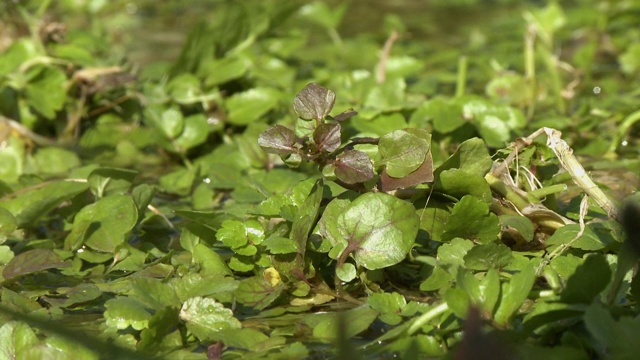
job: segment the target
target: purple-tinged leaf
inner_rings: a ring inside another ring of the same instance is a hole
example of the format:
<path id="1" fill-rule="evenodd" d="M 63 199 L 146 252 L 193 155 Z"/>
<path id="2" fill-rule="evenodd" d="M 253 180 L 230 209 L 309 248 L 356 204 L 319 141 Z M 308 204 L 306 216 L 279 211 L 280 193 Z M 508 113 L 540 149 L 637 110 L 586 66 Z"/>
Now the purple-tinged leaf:
<path id="1" fill-rule="evenodd" d="M 361 183 L 372 179 L 374 175 L 373 166 L 370 159 L 366 153 L 356 150 L 348 150 L 338 156 L 334 162 L 335 168 L 335 174 L 337 178 L 349 184 Z"/>
<path id="2" fill-rule="evenodd" d="M 425 159 L 418 169 L 403 177 L 399 178 L 395 178 L 388 175 L 386 169 L 383 171 L 380 177 L 381 183 L 381 190 L 386 192 L 391 190 L 407 188 L 413 186 L 424 183 L 433 182 L 434 178 L 433 166 L 433 162 L 430 151 L 425 158 Z"/>
<path id="3" fill-rule="evenodd" d="M 313 139 L 317 146 L 319 151 L 325 151 L 330 153 L 336 150 L 340 147 L 341 143 L 341 126 L 336 123 L 325 123 L 319 125 L 314 132 Z"/>
<path id="4" fill-rule="evenodd" d="M 281 155 L 290 154 L 298 151 L 295 147 L 296 141 L 296 137 L 292 130 L 280 125 L 276 125 L 268 129 L 259 136 L 258 141 L 259 146 L 266 152 Z"/>
<path id="5" fill-rule="evenodd" d="M 335 102 L 335 93 L 316 83 L 310 83 L 302 90 L 297 95 L 294 100 L 293 106 L 295 111 L 300 118 L 306 120 L 322 120 L 332 109 Z"/>
<path id="6" fill-rule="evenodd" d="M 20 276 L 37 272 L 48 269 L 68 267 L 71 266 L 71 262 L 66 262 L 58 255 L 51 250 L 47 249 L 33 249 L 22 253 L 12 258 L 3 269 L 2 275 L 6 281 Z"/>

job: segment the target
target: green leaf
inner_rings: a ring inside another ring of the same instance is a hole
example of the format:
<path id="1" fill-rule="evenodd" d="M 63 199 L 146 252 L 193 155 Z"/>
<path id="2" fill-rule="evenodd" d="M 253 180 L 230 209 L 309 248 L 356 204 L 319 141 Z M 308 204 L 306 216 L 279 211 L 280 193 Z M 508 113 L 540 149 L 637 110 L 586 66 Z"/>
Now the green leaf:
<path id="1" fill-rule="evenodd" d="M 159 310 L 168 307 L 173 307 L 178 308 L 180 305 L 180 301 L 172 288 L 161 280 L 150 278 L 141 278 L 134 279 L 131 290 L 130 296 L 139 301 L 149 308 Z"/>
<path id="2" fill-rule="evenodd" d="M 26 74 L 28 81 L 27 85 L 25 89 L 25 94 L 29 105 L 46 118 L 52 120 L 55 116 L 57 111 L 63 108 L 66 98 L 66 93 L 67 79 L 65 73 L 61 70 L 55 67 L 40 65 L 30 67 Z"/>
<path id="3" fill-rule="evenodd" d="M 177 138 L 174 139 L 172 143 L 176 151 L 181 153 L 185 153 L 190 149 L 202 144 L 207 140 L 209 133 L 209 126 L 206 118 L 204 114 L 195 114 L 185 117 L 183 121 L 184 126 L 182 131 Z"/>
<path id="4" fill-rule="evenodd" d="M 316 83 L 310 83 L 295 96 L 293 104 L 293 107 L 298 117 L 304 120 L 321 120 L 331 112 L 335 102 L 335 93 Z"/>
<path id="5" fill-rule="evenodd" d="M 484 177 L 469 173 L 464 170 L 455 168 L 453 169 L 445 170 L 440 173 L 440 181 L 436 183 L 436 188 L 437 190 L 452 196 L 460 198 L 466 195 L 472 195 L 482 200 L 488 204 L 490 204 L 492 200 L 492 195 L 490 187 Z"/>
<path id="6" fill-rule="evenodd" d="M 336 276 L 342 281 L 346 283 L 353 281 L 356 278 L 357 274 L 355 266 L 352 263 L 346 262 L 336 267 Z"/>
<path id="7" fill-rule="evenodd" d="M 283 237 L 277 236 L 270 236 L 261 243 L 261 245 L 266 247 L 270 254 L 285 254 L 294 253 L 298 250 L 295 244 L 291 239 Z"/>
<path id="8" fill-rule="evenodd" d="M 40 149 L 34 156 L 33 159 L 39 172 L 45 175 L 65 175 L 73 168 L 80 166 L 80 160 L 76 154 L 68 150 L 55 147 L 48 147 Z"/>
<path id="9" fill-rule="evenodd" d="M 381 158 L 379 164 L 384 165 L 386 171 L 389 176 L 399 178 L 406 176 L 420 167 L 425 161 L 426 156 L 430 149 L 430 145 L 427 141 L 404 130 L 398 130 L 381 137 L 378 145 Z"/>
<path id="10" fill-rule="evenodd" d="M 261 310 L 267 307 L 277 299 L 285 288 L 284 283 L 280 282 L 273 284 L 268 281 L 262 276 L 255 276 L 250 278 L 241 280 L 236 290 L 236 300 L 242 304 Z"/>
<path id="11" fill-rule="evenodd" d="M 226 100 L 225 105 L 228 111 L 228 120 L 230 124 L 240 126 L 247 125 L 253 122 L 260 120 L 262 116 L 277 106 L 280 98 L 280 93 L 277 89 L 262 87 L 257 87 L 246 91 L 234 94 Z"/>
<path id="12" fill-rule="evenodd" d="M 571 247 L 574 248 L 589 251 L 596 251 L 604 248 L 615 241 L 605 229 L 595 224 L 587 224 L 584 232 L 577 240 L 573 241 L 580 232 L 580 228 L 579 224 L 569 224 L 558 229 L 546 242 L 547 246 L 558 246 L 563 244 L 567 244 L 571 242 Z"/>
<path id="13" fill-rule="evenodd" d="M 194 74 L 185 73 L 177 76 L 170 80 L 166 87 L 169 94 L 178 104 L 189 104 L 199 102 L 202 94 L 200 83 L 200 80 Z"/>
<path id="14" fill-rule="evenodd" d="M 123 195 L 115 195 L 102 198 L 95 203 L 86 206 L 79 211 L 74 220 L 72 230 L 65 240 L 65 248 L 75 250 L 85 245 L 95 250 L 106 252 L 114 252 L 117 246 L 124 243 L 128 234 L 136 224 L 138 217 L 137 209 L 131 197 Z"/>
<path id="15" fill-rule="evenodd" d="M 621 316 L 617 321 L 612 317 L 611 313 L 598 302 L 593 302 L 587 309 L 584 315 L 584 321 L 586 328 L 591 335 L 600 345 L 595 349 L 600 349 L 600 353 L 603 358 L 618 359 L 633 359 L 640 350 L 640 342 L 637 341 L 637 335 L 640 330 L 640 317 Z"/>
<path id="16" fill-rule="evenodd" d="M 55 208 L 63 202 L 71 199 L 89 188 L 87 183 L 67 181 L 53 181 L 42 186 L 5 201 L 0 201 L 0 205 L 8 210 L 15 216 L 18 227 L 23 227 L 32 225 L 37 219 Z"/>
<path id="17" fill-rule="evenodd" d="M 264 238 L 264 230 L 259 222 L 255 220 L 249 220 L 244 222 L 233 220 L 227 220 L 222 223 L 222 227 L 216 234 L 216 239 L 233 249 L 239 248 L 249 243 L 254 244 L 260 244 Z"/>
<path id="18" fill-rule="evenodd" d="M 442 240 L 445 241 L 458 237 L 471 240 L 475 240 L 482 243 L 487 243 L 496 240 L 500 231 L 497 215 L 489 212 L 489 206 L 483 201 L 471 195 L 466 195 L 453 207 L 445 225 L 444 233 L 442 235 Z"/>
<path id="19" fill-rule="evenodd" d="M 268 129 L 259 136 L 258 143 L 265 152 L 282 155 L 290 154 L 299 151 L 294 145 L 296 144 L 296 136 L 293 131 L 281 125 L 277 125 Z"/>
<path id="20" fill-rule="evenodd" d="M 72 266 L 69 262 L 65 261 L 58 255 L 51 250 L 47 249 L 32 249 L 19 254 L 12 258 L 6 265 L 2 271 L 2 275 L 6 281 L 25 275 L 49 269 L 62 268 Z"/>
<path id="21" fill-rule="evenodd" d="M 611 270 L 605 256 L 601 254 L 591 254 L 585 258 L 583 263 L 577 267 L 574 273 L 567 279 L 565 287 L 561 294 L 561 301 L 567 303 L 582 303 L 587 304 L 591 303 L 596 296 L 605 289 L 611 280 Z"/>
<path id="22" fill-rule="evenodd" d="M 246 60 L 238 57 L 228 56 L 221 59 L 217 59 L 204 63 L 201 67 L 201 71 L 199 71 L 205 75 L 205 85 L 209 87 L 220 84 L 242 77 L 248 70 L 248 65 Z"/>
<path id="23" fill-rule="evenodd" d="M 91 186 L 92 192 L 99 198 L 109 194 L 123 194 L 127 192 L 131 186 L 134 179 L 138 172 L 130 170 L 117 168 L 97 168 L 91 172 L 87 180 Z"/>
<path id="24" fill-rule="evenodd" d="M 143 304 L 133 298 L 125 297 L 111 299 L 106 301 L 105 306 L 106 310 L 104 314 L 107 326 L 121 330 L 128 328 L 130 326 L 136 330 L 141 330 L 147 328 L 152 315 L 144 306 Z"/>
<path id="25" fill-rule="evenodd" d="M 34 347 L 38 345 L 39 341 L 34 331 L 26 324 L 22 322 L 12 321 L 7 321 L 0 328 L 0 354 L 3 359 L 24 359 L 28 358 L 29 351 Z"/>
<path id="26" fill-rule="evenodd" d="M 102 295 L 102 291 L 96 285 L 92 284 L 80 284 L 68 290 L 65 294 L 67 298 L 62 306 L 67 307 L 87 302 L 94 300 L 98 298 Z"/>
<path id="27" fill-rule="evenodd" d="M 194 260 L 200 267 L 203 275 L 229 275 L 231 272 L 225 263 L 221 256 L 205 245 L 200 243 L 194 245 L 192 253 Z"/>
<path id="28" fill-rule="evenodd" d="M 531 220 L 523 216 L 513 215 L 500 215 L 499 217 L 500 225 L 508 231 L 512 229 L 517 232 L 517 233 L 524 241 L 529 242 L 533 240 L 534 232 L 534 226 Z"/>
<path id="29" fill-rule="evenodd" d="M 327 29 L 337 29 L 345 13 L 348 4 L 344 3 L 337 6 L 331 7 L 323 2 L 319 1 L 315 1 L 304 6 L 300 10 L 300 14 L 309 20 Z"/>
<path id="30" fill-rule="evenodd" d="M 357 264 L 371 270 L 387 267 L 398 263 L 403 260 L 413 245 L 418 229 L 419 220 L 414 207 L 409 203 L 387 194 L 381 193 L 366 193 L 353 201 L 337 219 L 337 234 L 332 231 L 326 233 L 334 246 L 340 243 L 344 245 L 346 250 L 352 253 Z"/>
<path id="31" fill-rule="evenodd" d="M 293 222 L 290 237 L 297 249 L 299 256 L 299 260 L 303 259 L 306 252 L 307 241 L 310 233 L 314 226 L 319 216 L 319 210 L 323 195 L 323 189 L 324 183 L 321 179 L 316 181 L 308 196 L 299 207 L 299 210 Z"/>
<path id="32" fill-rule="evenodd" d="M 183 115 L 179 108 L 177 106 L 173 106 L 166 108 L 156 105 L 151 106 L 147 106 L 144 111 L 145 117 L 145 121 L 149 123 L 167 139 L 170 140 L 176 139 L 183 131 L 185 125 Z"/>
<path id="33" fill-rule="evenodd" d="M 493 242 L 476 246 L 468 251 L 464 257 L 465 267 L 477 270 L 501 269 L 509 265 L 513 260 L 513 256 L 511 251 L 507 246 Z"/>
<path id="34" fill-rule="evenodd" d="M 502 285 L 502 297 L 494 318 L 497 323 L 506 325 L 513 314 L 518 310 L 529 295 L 536 278 L 535 267 L 530 261 L 528 264 L 521 268 L 521 271 L 513 275 L 509 282 Z"/>
<path id="35" fill-rule="evenodd" d="M 313 327 L 313 337 L 325 340 L 331 340 L 336 338 L 337 334 L 341 333 L 338 329 L 339 325 L 346 326 L 342 333 L 345 337 L 347 339 L 351 338 L 369 328 L 369 327 L 378 316 L 378 311 L 374 310 L 367 306 L 363 305 L 354 309 L 338 313 L 329 314 L 325 315 L 321 321 L 317 325 Z M 339 321 L 338 317 L 344 317 L 343 322 Z"/>
<path id="36" fill-rule="evenodd" d="M 341 180 L 348 184 L 352 184 L 359 183 L 371 180 L 374 176 L 373 167 L 371 160 L 367 154 L 361 151 L 355 150 L 347 150 L 337 156 L 334 162 L 335 170 L 335 175 Z"/>
<path id="37" fill-rule="evenodd" d="M 448 264 L 456 266 L 463 266 L 465 262 L 464 257 L 470 249 L 474 247 L 474 242 L 460 238 L 453 238 L 449 243 L 443 244 L 439 247 L 437 251 L 438 261 L 442 264 Z"/>
<path id="38" fill-rule="evenodd" d="M 202 341 L 213 340 L 217 332 L 229 329 L 239 329 L 242 325 L 233 315 L 232 311 L 226 308 L 220 303 L 213 299 L 200 297 L 195 297 L 186 300 L 183 304 L 179 314 L 180 319 L 186 322 L 187 328 L 190 332 Z"/>
<path id="39" fill-rule="evenodd" d="M 405 297 L 396 292 L 392 293 L 374 293 L 367 298 L 367 302 L 371 308 L 380 312 L 380 316 L 381 320 L 390 325 L 397 325 L 403 320 L 399 315 L 406 306 L 407 304 Z"/>
<path id="40" fill-rule="evenodd" d="M 0 168 L 0 178 L 7 183 L 13 183 L 17 181 L 19 176 L 23 174 L 25 165 L 25 144 L 19 137 L 10 137 L 4 141 L 4 146 L 0 147 L 0 163 L 4 164 Z"/>
<path id="41" fill-rule="evenodd" d="M 429 122 L 433 122 L 433 128 L 440 133 L 447 134 L 461 127 L 467 122 L 462 116 L 460 104 L 454 101 L 440 97 L 437 97 L 422 104 L 411 117 L 411 122 L 423 126 Z"/>
<path id="42" fill-rule="evenodd" d="M 4 243 L 9 235 L 10 235 L 16 230 L 17 226 L 17 222 L 15 218 L 12 213 L 3 207 L 0 207 L 0 244 Z"/>
<path id="43" fill-rule="evenodd" d="M 449 157 L 446 161 L 435 170 L 436 182 L 438 182 L 440 173 L 446 170 L 455 168 L 463 170 L 470 174 L 474 174 L 479 176 L 484 177 L 491 168 L 493 161 L 490 156 L 486 144 L 480 138 L 473 138 L 462 142 L 454 154 Z"/>
<path id="44" fill-rule="evenodd" d="M 405 97 L 406 83 L 403 78 L 391 78 L 380 84 L 373 86 L 366 97 L 364 104 L 365 107 L 385 112 L 400 110 L 406 106 L 405 101 Z"/>

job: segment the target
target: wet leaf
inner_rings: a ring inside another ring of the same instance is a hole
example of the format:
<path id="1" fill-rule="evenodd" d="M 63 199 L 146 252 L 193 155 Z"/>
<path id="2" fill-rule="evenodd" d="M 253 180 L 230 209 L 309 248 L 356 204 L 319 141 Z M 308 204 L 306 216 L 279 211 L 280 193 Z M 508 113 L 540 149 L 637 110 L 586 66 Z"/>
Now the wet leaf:
<path id="1" fill-rule="evenodd" d="M 107 326 L 121 330 L 126 329 L 130 326 L 136 330 L 141 330 L 147 328 L 152 315 L 139 301 L 128 297 L 120 297 L 118 298 L 110 299 L 105 304 L 106 311 L 104 313 Z"/>
<path id="2" fill-rule="evenodd" d="M 335 102 L 335 93 L 316 83 L 310 83 L 296 95 L 293 104 L 294 109 L 299 118 L 306 120 L 320 120 L 329 114 L 333 107 Z"/>
<path id="3" fill-rule="evenodd" d="M 237 329 L 241 328 L 241 323 L 233 316 L 233 312 L 229 309 L 225 308 L 222 304 L 213 299 L 201 297 L 196 297 L 188 299 L 184 302 L 180 311 L 179 316 L 181 320 L 185 321 L 190 332 L 203 341 L 215 339 L 215 333 L 230 329 Z"/>

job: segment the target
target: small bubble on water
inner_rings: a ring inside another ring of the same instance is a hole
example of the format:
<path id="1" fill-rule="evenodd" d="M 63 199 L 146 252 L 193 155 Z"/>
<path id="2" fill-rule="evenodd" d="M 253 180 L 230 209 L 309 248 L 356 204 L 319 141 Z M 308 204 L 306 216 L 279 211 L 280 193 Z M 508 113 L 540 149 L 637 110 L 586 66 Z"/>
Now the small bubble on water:
<path id="1" fill-rule="evenodd" d="M 601 90 L 602 89 L 598 86 L 597 86 L 593 88 L 593 93 L 597 95 L 598 94 L 600 94 Z"/>
<path id="2" fill-rule="evenodd" d="M 203 179 L 203 182 L 207 184 L 209 184 L 211 181 L 211 179 L 207 177 Z"/>
<path id="3" fill-rule="evenodd" d="M 627 140 L 624 140 L 621 142 L 621 146 L 628 146 L 629 144 Z"/>

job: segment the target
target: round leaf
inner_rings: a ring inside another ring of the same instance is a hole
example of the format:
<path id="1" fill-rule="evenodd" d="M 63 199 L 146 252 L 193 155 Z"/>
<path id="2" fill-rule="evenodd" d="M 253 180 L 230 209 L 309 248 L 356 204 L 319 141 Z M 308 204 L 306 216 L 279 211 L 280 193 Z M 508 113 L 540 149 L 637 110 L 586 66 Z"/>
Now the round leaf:
<path id="1" fill-rule="evenodd" d="M 379 153 L 382 157 L 381 164 L 386 165 L 386 171 L 389 176 L 399 178 L 406 176 L 420 167 L 425 161 L 426 156 L 429 150 L 429 143 L 424 139 L 422 139 L 404 130 L 397 130 L 380 138 L 379 147 Z"/>
<path id="2" fill-rule="evenodd" d="M 292 130 L 280 125 L 276 125 L 268 129 L 259 136 L 258 143 L 265 152 L 282 155 L 292 153 L 296 151 L 295 145 L 296 141 L 296 136 Z"/>
<path id="3" fill-rule="evenodd" d="M 133 201 L 129 196 L 119 195 L 105 197 L 93 204 L 88 205 L 78 212 L 75 218 L 72 230 L 66 240 L 67 247 L 74 249 L 81 247 L 83 243 L 95 250 L 107 252 L 114 252 L 116 247 L 121 244 L 126 240 L 126 234 L 135 226 L 138 216 L 137 209 Z"/>
<path id="4" fill-rule="evenodd" d="M 320 124 L 314 132 L 313 137 L 315 143 L 320 151 L 332 152 L 338 149 L 341 143 L 341 126 L 336 123 L 323 123 L 325 124 Z"/>
<path id="5" fill-rule="evenodd" d="M 323 119 L 333 108 L 335 101 L 335 93 L 332 91 L 327 89 L 316 83 L 310 83 L 302 90 L 297 95 L 294 100 L 293 106 L 295 111 L 299 117 L 305 120 L 310 120 L 314 119 L 319 120 Z"/>
<path id="6" fill-rule="evenodd" d="M 361 151 L 355 150 L 348 150 L 336 157 L 336 161 L 334 162 L 335 168 L 335 175 L 341 180 L 349 184 L 364 182 L 372 179 L 374 175 L 371 161 L 367 154 Z"/>
<path id="7" fill-rule="evenodd" d="M 341 237 L 340 241 L 348 243 L 347 249 L 352 249 L 357 264 L 369 269 L 377 269 L 387 267 L 398 263 L 403 260 L 413 245 L 418 231 L 419 219 L 415 212 L 415 208 L 409 203 L 387 194 L 381 193 L 368 193 L 361 196 L 351 203 L 345 212 L 338 218 L 337 223 Z"/>

